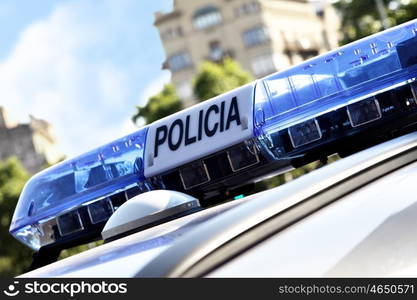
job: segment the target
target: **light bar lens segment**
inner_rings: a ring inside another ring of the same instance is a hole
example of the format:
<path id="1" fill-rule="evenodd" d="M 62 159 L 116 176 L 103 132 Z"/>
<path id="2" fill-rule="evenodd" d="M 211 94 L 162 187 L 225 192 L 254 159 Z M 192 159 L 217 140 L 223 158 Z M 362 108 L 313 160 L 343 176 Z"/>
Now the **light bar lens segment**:
<path id="1" fill-rule="evenodd" d="M 91 224 L 95 224 L 107 220 L 114 210 L 106 196 L 129 189 L 133 186 L 141 186 L 144 181 L 144 163 L 143 165 L 146 136 L 148 128 L 144 127 L 136 132 L 75 158 L 62 162 L 43 171 L 32 177 L 25 185 L 14 213 L 10 229 L 11 234 L 24 243 L 34 249 L 39 249 L 42 245 L 43 236 L 42 224 L 47 221 L 56 218 L 57 227 L 62 236 L 75 232 L 83 230 L 83 226 L 79 214 L 75 209 L 86 203 Z M 95 201 L 102 198 L 103 200 Z"/>
<path id="2" fill-rule="evenodd" d="M 417 21 L 415 20 L 368 37 L 307 61 L 299 65 L 280 72 L 275 73 L 258 81 L 255 89 L 254 110 L 254 134 L 260 142 L 260 146 L 271 159 L 289 159 L 292 155 L 287 147 L 281 146 L 291 144 L 292 149 L 319 141 L 322 137 L 320 130 L 320 124 L 315 120 L 319 116 L 342 107 L 347 109 L 352 127 L 358 127 L 381 118 L 381 112 L 377 101 L 370 96 L 378 92 L 411 80 L 417 77 Z M 282 137 L 278 137 L 282 132 L 286 132 L 286 141 Z"/>

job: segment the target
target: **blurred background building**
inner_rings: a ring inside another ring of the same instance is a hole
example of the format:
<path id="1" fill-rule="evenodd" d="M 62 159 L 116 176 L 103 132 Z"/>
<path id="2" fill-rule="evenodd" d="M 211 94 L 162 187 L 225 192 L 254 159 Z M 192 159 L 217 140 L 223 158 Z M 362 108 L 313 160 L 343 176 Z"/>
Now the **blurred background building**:
<path id="1" fill-rule="evenodd" d="M 58 150 L 58 145 L 53 133 L 51 125 L 47 122 L 31 116 L 28 124 L 18 124 L 12 121 L 4 107 L 0 107 L 0 160 L 6 159 L 12 156 L 16 156 L 28 172 L 33 174 L 43 169 L 46 165 L 55 163 L 64 157 Z"/>
<path id="2" fill-rule="evenodd" d="M 186 106 L 193 104 L 192 80 L 198 71 L 199 66 L 204 60 L 215 61 L 220 61 L 225 57 L 233 58 L 247 71 L 257 78 L 261 77 L 337 47 L 340 27 L 340 20 L 335 10 L 327 1 L 285 0 L 174 0 L 174 10 L 168 13 L 156 12 L 154 25 L 158 28 L 166 56 L 163 68 L 171 71 L 172 75 L 171 79 L 179 96 Z"/>

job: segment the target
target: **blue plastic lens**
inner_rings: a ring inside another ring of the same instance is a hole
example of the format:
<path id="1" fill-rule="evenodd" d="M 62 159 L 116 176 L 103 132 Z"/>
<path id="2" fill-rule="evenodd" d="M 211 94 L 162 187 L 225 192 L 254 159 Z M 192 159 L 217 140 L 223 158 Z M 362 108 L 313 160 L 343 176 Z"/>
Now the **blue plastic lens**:
<path id="1" fill-rule="evenodd" d="M 390 106 L 380 108 L 381 103 L 386 100 L 374 96 L 382 91 L 408 84 L 414 81 L 417 75 L 417 21 L 413 21 L 347 45 L 339 49 L 309 60 L 299 65 L 266 77 L 258 82 L 256 87 L 254 105 L 254 134 L 269 157 L 276 159 L 287 159 L 302 154 L 294 150 L 301 146 L 318 144 L 333 134 L 348 134 L 347 129 L 364 125 L 379 119 L 387 112 L 391 110 Z M 318 117 L 338 110 L 339 114 L 320 119 Z M 358 104 L 352 104 L 360 101 L 364 103 Z"/>
<path id="2" fill-rule="evenodd" d="M 15 237 L 35 250 L 46 244 L 54 241 L 54 238 L 46 237 L 46 224 L 51 227 L 56 226 L 62 236 L 82 230 L 83 226 L 79 213 L 76 209 L 84 204 L 92 203 L 87 206 L 91 224 L 95 224 L 106 220 L 112 213 L 112 207 L 107 196 L 141 185 L 144 180 L 144 174 L 143 163 L 146 137 L 148 128 L 146 127 L 139 131 L 75 158 L 63 162 L 45 170 L 30 179 L 26 185 L 21 195 L 12 220 L 10 231 Z"/>

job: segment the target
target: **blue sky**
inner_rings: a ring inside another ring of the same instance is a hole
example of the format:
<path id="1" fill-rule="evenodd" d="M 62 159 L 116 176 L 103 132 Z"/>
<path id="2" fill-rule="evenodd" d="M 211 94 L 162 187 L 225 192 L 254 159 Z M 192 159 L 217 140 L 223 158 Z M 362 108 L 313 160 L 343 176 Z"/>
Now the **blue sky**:
<path id="1" fill-rule="evenodd" d="M 144 104 L 148 97 L 159 91 L 165 82 L 169 81 L 170 76 L 169 72 L 161 70 L 164 55 L 158 32 L 153 25 L 155 11 L 169 11 L 172 7 L 172 0 L 157 0 L 149 1 L 127 0 L 0 0 L 0 105 L 5 106 L 17 121 L 27 122 L 29 113 L 52 123 L 63 153 L 71 156 L 81 153 L 129 133 L 135 129 L 130 119 L 135 110 L 135 105 Z"/>

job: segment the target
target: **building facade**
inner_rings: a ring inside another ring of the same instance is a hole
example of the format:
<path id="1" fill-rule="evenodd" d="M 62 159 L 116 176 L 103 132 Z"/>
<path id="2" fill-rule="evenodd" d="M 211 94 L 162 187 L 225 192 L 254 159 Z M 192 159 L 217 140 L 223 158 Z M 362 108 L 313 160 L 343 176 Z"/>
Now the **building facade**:
<path id="1" fill-rule="evenodd" d="M 3 160 L 13 156 L 18 158 L 29 173 L 33 174 L 45 168 L 47 164 L 53 164 L 63 158 L 63 155 L 59 152 L 56 140 L 52 131 L 51 125 L 45 121 L 30 116 L 30 121 L 26 124 L 19 124 L 11 122 L 6 111 L 3 107 L 0 107 L 0 160 Z"/>
<path id="2" fill-rule="evenodd" d="M 192 92 L 192 81 L 198 71 L 199 66 L 204 60 L 219 61 L 225 57 L 230 57 L 236 60 L 244 69 L 252 74 L 256 79 L 276 71 L 281 70 L 337 46 L 339 23 L 339 18 L 333 8 L 326 1 L 288 0 L 174 0 L 173 12 L 165 13 L 156 12 L 154 25 L 158 28 L 166 56 L 163 68 L 171 71 L 172 75 L 171 81 L 176 88 L 179 97 L 183 99 L 186 105 L 192 104 L 194 100 Z"/>

